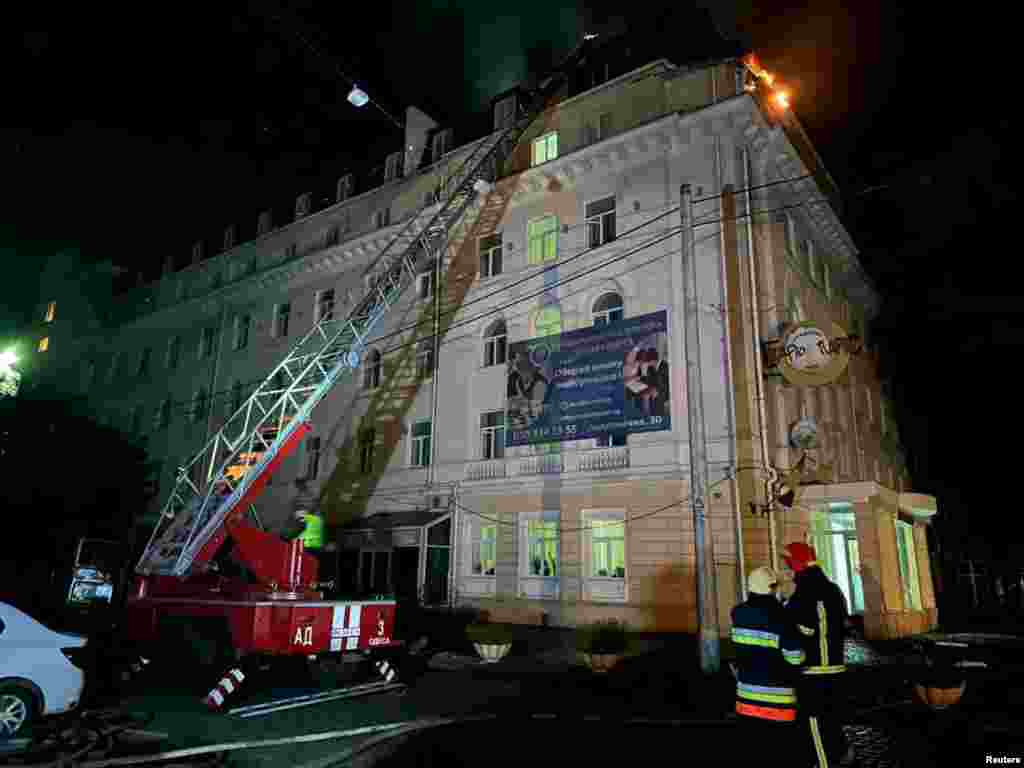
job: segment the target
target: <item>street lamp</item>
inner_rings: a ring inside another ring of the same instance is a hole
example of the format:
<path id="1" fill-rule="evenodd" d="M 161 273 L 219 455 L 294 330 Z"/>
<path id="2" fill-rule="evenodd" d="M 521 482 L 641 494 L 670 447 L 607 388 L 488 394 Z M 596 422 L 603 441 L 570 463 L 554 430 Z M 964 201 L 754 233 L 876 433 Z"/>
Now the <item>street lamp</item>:
<path id="1" fill-rule="evenodd" d="M 13 366 L 17 361 L 17 356 L 12 348 L 0 353 L 0 397 L 15 397 L 19 390 L 21 375 Z"/>
<path id="2" fill-rule="evenodd" d="M 365 106 L 369 101 L 369 96 L 356 85 L 354 85 L 348 96 L 348 101 L 353 105 L 357 107 Z"/>

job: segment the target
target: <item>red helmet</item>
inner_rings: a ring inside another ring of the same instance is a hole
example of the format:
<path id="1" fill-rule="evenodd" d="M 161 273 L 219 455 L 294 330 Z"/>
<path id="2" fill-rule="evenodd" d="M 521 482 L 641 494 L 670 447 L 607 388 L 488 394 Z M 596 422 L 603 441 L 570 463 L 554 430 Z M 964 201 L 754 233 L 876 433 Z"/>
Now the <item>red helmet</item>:
<path id="1" fill-rule="evenodd" d="M 816 558 L 816 553 L 813 547 L 807 544 L 800 542 L 788 544 L 783 551 L 783 558 L 789 568 L 795 573 L 799 573 L 808 567 L 813 565 L 817 565 Z"/>

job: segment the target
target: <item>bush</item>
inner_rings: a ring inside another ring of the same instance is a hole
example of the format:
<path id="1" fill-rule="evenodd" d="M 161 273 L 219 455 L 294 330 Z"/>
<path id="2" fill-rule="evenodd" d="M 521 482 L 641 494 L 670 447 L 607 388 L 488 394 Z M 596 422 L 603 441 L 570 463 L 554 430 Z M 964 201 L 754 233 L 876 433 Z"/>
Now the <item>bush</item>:
<path id="1" fill-rule="evenodd" d="M 599 621 L 582 626 L 578 629 L 576 639 L 577 649 L 585 653 L 616 654 L 625 652 L 628 644 L 627 627 L 625 623 L 612 619 L 604 621 Z"/>
<path id="2" fill-rule="evenodd" d="M 484 623 L 473 623 L 466 626 L 466 632 L 467 636 L 472 643 L 487 644 L 508 644 L 512 643 L 512 633 L 511 628 L 503 625 Z"/>

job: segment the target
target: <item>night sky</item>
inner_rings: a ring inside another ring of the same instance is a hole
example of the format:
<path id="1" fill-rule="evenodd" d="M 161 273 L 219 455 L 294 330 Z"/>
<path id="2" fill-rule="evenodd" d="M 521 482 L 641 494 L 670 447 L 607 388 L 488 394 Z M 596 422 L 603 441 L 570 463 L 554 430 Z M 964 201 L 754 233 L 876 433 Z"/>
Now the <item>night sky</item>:
<path id="1" fill-rule="evenodd" d="M 16 63 L 7 67 L 0 137 L 4 201 L 0 214 L 0 254 L 7 269 L 0 306 L 0 341 L 12 337 L 34 299 L 39 262 L 58 247 L 75 245 L 91 260 L 109 259 L 155 275 L 168 251 L 185 261 L 194 239 L 217 240 L 224 226 L 236 221 L 248 238 L 260 209 L 291 204 L 299 192 L 329 188 L 342 172 L 364 169 L 402 146 L 400 130 L 371 106 L 357 111 L 344 100 L 350 86 L 336 71 L 356 79 L 386 110 L 400 119 L 413 103 L 444 123 L 480 109 L 490 95 L 521 80 L 531 64 L 572 45 L 587 26 L 628 10 L 627 24 L 681 29 L 697 29 L 685 6 L 640 0 L 625 3 L 443 0 L 365 3 L 371 15 L 353 16 L 348 3 L 258 0 L 251 3 L 96 4 L 36 3 L 7 18 Z M 753 1 L 712 4 L 720 31 L 757 51 L 763 63 L 792 89 L 794 107 L 845 196 L 844 219 L 885 299 L 876 327 L 916 490 L 938 496 L 945 549 L 1006 558 L 1017 552 L 1008 482 L 1019 472 L 1009 436 L 1022 433 L 1014 350 L 1024 346 L 1024 314 L 1016 240 L 1008 232 L 1016 192 L 1009 124 L 1020 89 L 1008 19 L 937 15 L 937 4 L 909 10 L 875 0 L 767 3 Z M 299 39 L 300 34 L 330 58 L 317 57 Z"/>

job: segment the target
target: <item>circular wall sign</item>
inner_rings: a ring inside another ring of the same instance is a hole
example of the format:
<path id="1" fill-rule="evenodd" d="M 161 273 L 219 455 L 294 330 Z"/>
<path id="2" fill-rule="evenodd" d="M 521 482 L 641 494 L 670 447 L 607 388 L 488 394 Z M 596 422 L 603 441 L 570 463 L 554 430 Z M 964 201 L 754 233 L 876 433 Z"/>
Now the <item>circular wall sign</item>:
<path id="1" fill-rule="evenodd" d="M 845 370 L 849 362 L 849 353 L 834 340 L 847 336 L 846 332 L 835 323 L 831 323 L 831 337 L 812 321 L 805 321 L 793 326 L 783 338 L 783 356 L 779 363 L 780 372 L 786 380 L 793 384 L 803 386 L 818 386 L 834 382 Z"/>

